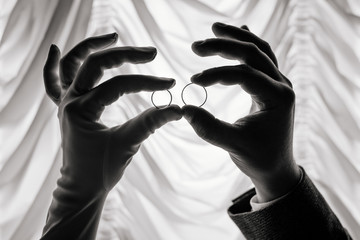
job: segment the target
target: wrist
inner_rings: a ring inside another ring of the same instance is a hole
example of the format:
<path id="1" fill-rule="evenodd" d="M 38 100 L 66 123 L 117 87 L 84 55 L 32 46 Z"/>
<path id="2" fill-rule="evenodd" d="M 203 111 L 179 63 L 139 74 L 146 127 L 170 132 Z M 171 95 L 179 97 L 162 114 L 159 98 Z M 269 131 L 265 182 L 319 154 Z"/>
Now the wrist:
<path id="1" fill-rule="evenodd" d="M 96 233 L 101 216 L 102 210 L 108 193 L 103 192 L 99 193 L 100 192 L 79 191 L 78 187 L 76 184 L 64 181 L 61 177 L 58 182 L 58 186 L 53 194 L 53 199 L 49 209 L 45 227 L 44 227 L 42 239 L 95 239 Z"/>
<path id="2" fill-rule="evenodd" d="M 301 171 L 298 166 L 294 163 L 289 166 L 278 169 L 280 170 L 261 174 L 255 178 L 251 179 L 254 184 L 257 196 L 258 202 L 261 203 L 268 202 L 278 198 L 290 192 L 298 183 L 301 177 Z"/>

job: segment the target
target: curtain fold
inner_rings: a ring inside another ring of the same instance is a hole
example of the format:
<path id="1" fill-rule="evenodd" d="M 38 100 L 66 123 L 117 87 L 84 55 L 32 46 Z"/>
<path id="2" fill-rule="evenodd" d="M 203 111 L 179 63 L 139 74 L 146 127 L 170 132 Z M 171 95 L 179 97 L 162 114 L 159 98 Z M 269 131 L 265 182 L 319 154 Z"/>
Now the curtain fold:
<path id="1" fill-rule="evenodd" d="M 45 94 L 42 77 L 42 70 L 50 45 L 55 43 L 65 51 L 84 38 L 87 30 L 87 23 L 91 13 L 92 1 L 47 1 L 43 0 L 33 1 L 19 0 L 9 4 L 13 4 L 12 11 L 7 17 L 6 26 L 1 34 L 0 57 L 0 82 L 1 86 L 0 119 L 0 203 L 1 211 L 0 227 L 1 239 L 38 239 L 45 221 L 47 212 L 61 164 L 60 137 L 56 115 L 55 107 Z"/>
<path id="2" fill-rule="evenodd" d="M 37 239 L 40 235 L 61 164 L 60 136 L 55 107 L 45 95 L 42 79 L 42 69 L 50 43 L 56 43 L 64 53 L 85 37 L 117 31 L 119 35 L 118 46 L 155 46 L 159 50 L 156 59 L 151 63 L 135 65 L 125 64 L 119 68 L 105 71 L 102 82 L 117 74 L 137 73 L 176 78 L 178 84 L 172 89 L 173 103 L 182 105 L 180 94 L 192 75 L 211 67 L 238 63 L 216 57 L 201 58 L 192 53 L 190 45 L 194 41 L 211 37 L 211 23 L 218 21 L 239 26 L 247 24 L 252 31 L 269 42 L 278 59 L 280 69 L 292 82 L 297 97 L 294 139 L 294 152 L 297 163 L 303 166 L 355 240 L 360 237 L 360 115 L 360 2 L 352 0 L 256 0 L 173 0 L 111 0 L 77 1 L 15 0 L 6 3 L 6 11 L 1 14 L 0 35 L 0 210 L 0 239 Z M 232 163 L 227 153 L 202 141 L 184 119 L 156 131 L 141 147 L 119 183 L 110 194 L 106 202 L 99 228 L 98 239 L 169 239 L 174 240 L 209 239 L 243 239 L 242 235 L 226 214 L 231 200 L 251 187 L 251 182 Z M 208 88 L 208 101 L 203 107 L 219 118 L 231 122 L 249 113 L 251 99 L 240 88 L 216 85 Z M 101 120 L 109 126 L 120 124 L 152 106 L 149 92 L 124 96 L 106 110 Z"/>

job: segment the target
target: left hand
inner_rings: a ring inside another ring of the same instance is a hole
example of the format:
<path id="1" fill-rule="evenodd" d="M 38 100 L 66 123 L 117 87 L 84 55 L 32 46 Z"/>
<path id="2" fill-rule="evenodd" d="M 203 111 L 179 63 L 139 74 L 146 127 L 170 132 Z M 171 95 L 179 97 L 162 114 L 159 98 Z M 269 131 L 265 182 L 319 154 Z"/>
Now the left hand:
<path id="1" fill-rule="evenodd" d="M 142 75 L 119 75 L 101 84 L 96 86 L 102 76 L 105 69 L 117 67 L 127 62 L 132 63 L 145 63 L 153 60 L 156 55 L 156 49 L 152 47 L 117 47 L 99 51 L 101 49 L 114 43 L 116 39 L 116 34 L 111 34 L 84 39 L 60 60 L 60 51 L 54 44 L 51 48 L 44 69 L 44 77 L 45 85 L 48 95 L 58 106 L 58 116 L 62 135 L 63 165 L 61 170 L 62 176 L 58 181 L 59 189 L 66 189 L 79 197 L 93 196 L 99 193 L 106 193 L 118 182 L 127 166 L 143 141 L 147 138 L 158 128 L 170 121 L 178 120 L 183 116 L 179 106 L 173 105 L 162 109 L 150 108 L 134 118 L 129 120 L 121 125 L 109 128 L 98 121 L 105 107 L 114 102 L 123 94 L 145 91 L 153 91 L 169 89 L 175 85 L 175 80 L 173 79 Z"/>

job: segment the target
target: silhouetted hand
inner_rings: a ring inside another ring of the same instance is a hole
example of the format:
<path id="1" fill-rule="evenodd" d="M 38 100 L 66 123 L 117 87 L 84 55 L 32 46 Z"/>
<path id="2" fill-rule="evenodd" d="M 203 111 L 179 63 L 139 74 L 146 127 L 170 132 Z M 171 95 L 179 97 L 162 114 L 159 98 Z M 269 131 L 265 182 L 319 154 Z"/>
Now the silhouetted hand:
<path id="1" fill-rule="evenodd" d="M 251 178 L 255 186 L 259 202 L 264 202 L 274 199 L 288 192 L 299 180 L 300 172 L 293 158 L 293 129 L 295 98 L 291 83 L 277 68 L 277 61 L 268 43 L 251 33 L 246 26 L 240 28 L 215 22 L 212 29 L 217 38 L 194 42 L 192 48 L 196 54 L 203 57 L 207 56 L 218 55 L 228 59 L 243 61 L 244 64 L 232 66 L 225 66 L 209 69 L 193 76 L 191 80 L 192 82 L 205 87 L 218 83 L 226 85 L 234 85 L 239 84 L 250 95 L 258 110 L 232 124 L 219 120 L 204 109 L 193 106 L 183 106 L 184 115 L 199 136 L 208 142 L 224 149 L 229 152 L 231 158 L 238 168 Z"/>
<path id="2" fill-rule="evenodd" d="M 44 78 L 47 94 L 58 106 L 58 116 L 60 123 L 62 137 L 63 159 L 62 176 L 58 183 L 59 187 L 67 188 L 70 184 L 84 196 L 108 191 L 118 182 L 127 166 L 143 141 L 158 128 L 170 121 L 179 120 L 182 116 L 181 109 L 175 105 L 161 109 L 151 108 L 134 118 L 119 126 L 109 128 L 98 121 L 105 107 L 115 101 L 124 94 L 142 91 L 153 91 L 169 89 L 175 85 L 176 80 L 172 79 L 141 75 L 124 75 L 116 76 L 101 84 L 96 86 L 102 76 L 105 69 L 117 67 L 126 62 L 133 63 L 145 63 L 153 60 L 156 55 L 156 49 L 151 47 L 120 47 L 103 50 L 92 53 L 91 52 L 104 48 L 114 43 L 118 37 L 115 33 L 101 36 L 89 38 L 81 42 L 60 60 L 60 50 L 52 44 L 44 70 Z M 60 77 L 58 77 L 58 67 L 60 67 Z"/>

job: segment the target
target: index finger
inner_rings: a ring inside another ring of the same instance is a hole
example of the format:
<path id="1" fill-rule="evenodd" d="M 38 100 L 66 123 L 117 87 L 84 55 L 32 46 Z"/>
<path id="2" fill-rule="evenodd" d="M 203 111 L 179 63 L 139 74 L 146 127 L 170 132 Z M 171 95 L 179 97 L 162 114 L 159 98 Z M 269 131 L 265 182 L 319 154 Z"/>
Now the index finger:
<path id="1" fill-rule="evenodd" d="M 101 84 L 83 96 L 83 107 L 87 109 L 90 114 L 91 118 L 95 119 L 99 118 L 103 111 L 105 106 L 109 105 L 114 102 L 120 97 L 124 94 L 140 92 L 141 91 L 151 91 L 164 90 L 172 88 L 176 83 L 174 79 L 143 75 L 121 75 L 113 78 Z"/>
<path id="2" fill-rule="evenodd" d="M 231 39 L 217 38 L 212 38 L 201 41 L 193 42 L 192 49 L 197 55 L 202 56 L 208 56 L 219 55 L 223 57 L 231 60 L 235 60 L 242 61 L 251 66 L 263 72 L 271 77 L 275 79 L 281 79 L 277 68 L 270 58 L 264 53 L 253 43 L 239 41 Z"/>
<path id="3" fill-rule="evenodd" d="M 265 41 L 257 36 L 253 33 L 249 31 L 249 30 L 245 25 L 241 28 L 236 27 L 234 26 L 228 25 L 221 23 L 217 22 L 212 25 L 212 30 L 217 37 L 225 37 L 241 41 L 253 43 L 272 60 L 275 65 L 278 66 L 277 60 L 269 44 Z"/>
<path id="4" fill-rule="evenodd" d="M 92 89 L 99 81 L 103 75 L 105 69 L 108 69 L 119 66 L 126 62 L 135 63 L 145 63 L 151 61 L 155 58 L 156 54 L 156 49 L 152 47 L 118 47 L 101 51 L 90 55 L 85 61 L 81 67 L 74 81 L 73 88 L 76 95 L 80 95 Z"/>

